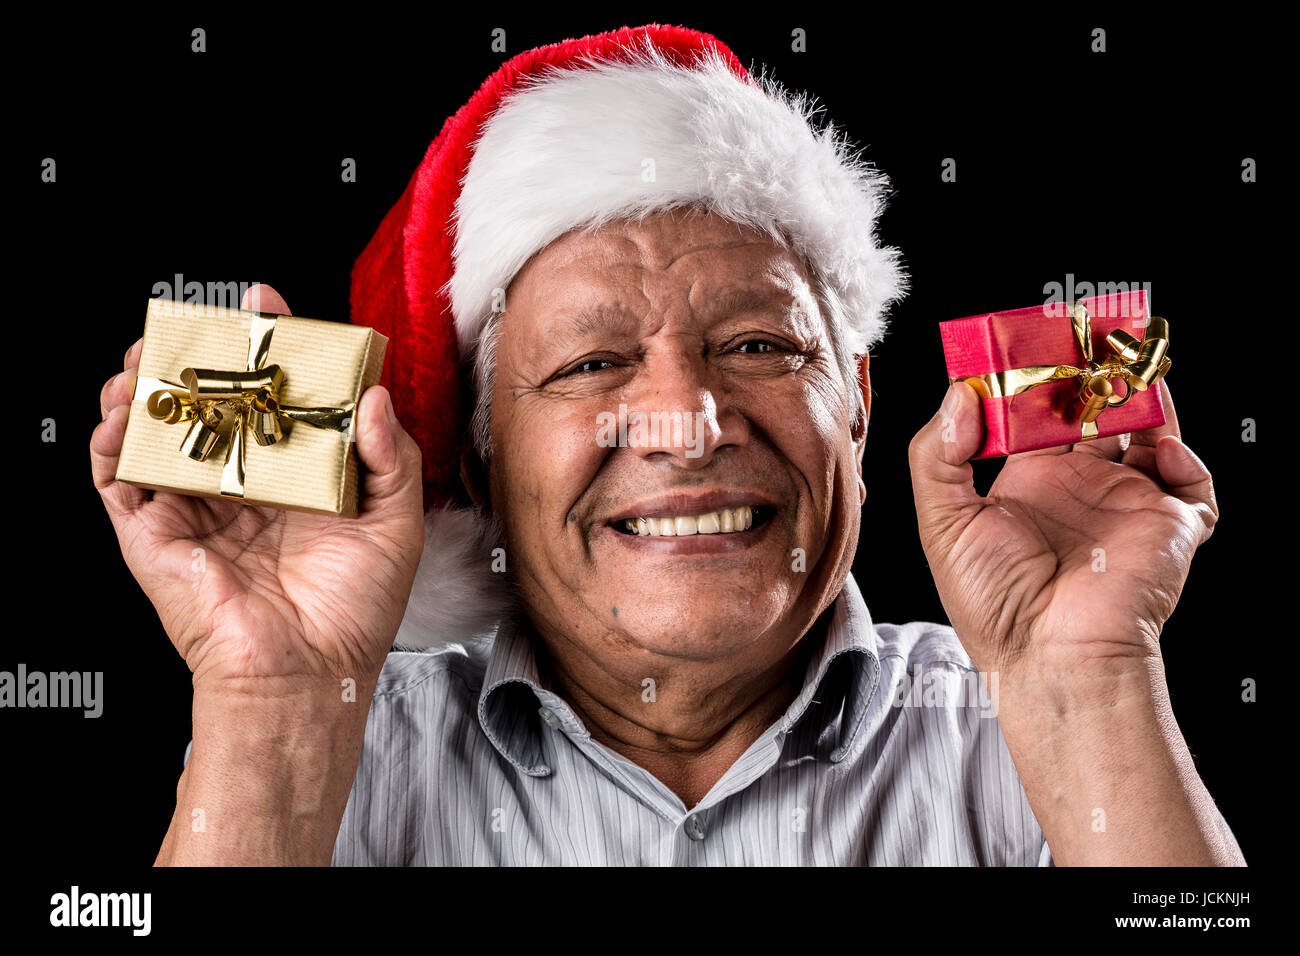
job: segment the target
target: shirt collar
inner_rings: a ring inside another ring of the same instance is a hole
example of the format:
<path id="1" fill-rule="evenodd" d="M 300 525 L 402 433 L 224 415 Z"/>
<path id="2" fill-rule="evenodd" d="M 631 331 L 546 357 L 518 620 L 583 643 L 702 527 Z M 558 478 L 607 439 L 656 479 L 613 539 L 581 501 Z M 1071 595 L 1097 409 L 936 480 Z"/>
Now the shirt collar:
<path id="1" fill-rule="evenodd" d="M 833 733 L 830 749 L 817 751 L 834 763 L 843 760 L 853 749 L 879 679 L 880 666 L 872 620 L 852 574 L 828 612 L 827 626 L 806 667 L 802 689 L 778 723 L 778 733 L 787 735 L 806 719 L 814 732 L 807 739 L 816 741 Z M 542 753 L 541 713 L 547 710 L 563 729 L 584 738 L 590 735 L 562 699 L 542 687 L 532 643 L 509 616 L 500 625 L 493 640 L 478 704 L 478 717 L 483 730 L 500 753 L 521 772 L 535 777 L 551 773 Z"/>
<path id="2" fill-rule="evenodd" d="M 540 702 L 547 693 L 541 686 L 535 653 L 527 637 L 520 631 L 516 620 L 508 614 L 500 624 L 493 640 L 478 704 L 478 718 L 483 730 L 500 753 L 520 771 L 531 776 L 543 776 L 552 772 L 543 759 L 540 732 Z"/>
<path id="3" fill-rule="evenodd" d="M 823 642 L 810 658 L 801 692 L 787 710 L 780 723 L 780 731 L 787 735 L 804 719 L 813 725 L 813 741 L 834 733 L 827 757 L 832 762 L 840 762 L 851 752 L 864 722 L 870 701 L 878 683 L 880 669 L 873 623 L 853 576 L 849 575 L 841 593 L 832 605 Z"/>

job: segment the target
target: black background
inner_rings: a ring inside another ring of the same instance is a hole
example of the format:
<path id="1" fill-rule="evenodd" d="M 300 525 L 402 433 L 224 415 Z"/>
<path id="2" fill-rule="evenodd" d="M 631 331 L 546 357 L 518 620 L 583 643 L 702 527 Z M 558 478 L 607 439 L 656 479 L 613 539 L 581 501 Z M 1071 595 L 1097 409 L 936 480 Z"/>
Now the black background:
<path id="1" fill-rule="evenodd" d="M 104 715 L 96 721 L 58 710 L 3 710 L 0 720 L 7 770 L 3 796 L 6 853 L 37 866 L 135 868 L 152 862 L 170 817 L 189 729 L 190 677 L 121 559 L 89 475 L 87 441 L 99 419 L 98 392 L 142 329 L 147 299 L 157 281 L 270 281 L 300 316 L 346 320 L 350 267 L 447 117 L 507 55 L 570 36 L 656 20 L 713 31 L 749 66 L 767 65 L 786 86 L 811 92 L 892 181 L 895 193 L 879 227 L 883 240 L 902 249 L 913 287 L 870 360 L 874 395 L 865 469 L 869 491 L 856 574 L 876 621 L 945 620 L 917 540 L 906 457 L 907 441 L 936 410 L 946 383 L 937 325 L 943 319 L 1038 304 L 1049 281 L 1150 283 L 1154 309 L 1173 323 L 1171 384 L 1185 440 L 1213 470 L 1223 519 L 1201 554 L 1162 640 L 1176 715 L 1203 777 L 1252 863 L 1269 858 L 1272 823 L 1261 811 L 1281 733 L 1266 716 L 1270 671 L 1290 634 L 1272 625 L 1285 595 L 1269 544 L 1290 538 L 1294 523 L 1274 490 L 1286 426 L 1264 364 L 1276 356 L 1263 319 L 1286 321 L 1286 282 L 1274 264 L 1283 175 L 1270 128 L 1283 116 L 1266 22 L 1137 22 L 1131 16 L 960 18 L 920 10 L 908 21 L 791 11 L 785 16 L 640 6 L 599 16 L 488 13 L 479 19 L 221 18 L 199 12 L 155 20 L 65 24 L 53 12 L 10 36 L 28 66 L 11 92 L 7 187 L 17 202 L 9 326 L 12 388 L 26 399 L 11 408 L 9 624 L 0 669 L 104 671 Z M 1259 681 L 1262 704 L 1241 701 L 1243 679 Z M 1107 53 L 1090 53 L 1092 28 L 1107 29 Z M 189 51 L 194 26 L 207 29 L 207 53 Z M 1242 183 L 1243 158 L 1257 159 L 1260 182 Z M 57 160 L 57 183 L 40 182 L 42 158 Z M 357 160 L 357 183 L 340 182 L 343 157 Z M 490 50 L 492 28 L 507 30 L 507 54 Z M 807 53 L 790 51 L 793 28 L 807 29 Z M 941 162 L 957 159 L 957 182 L 941 182 Z M 40 440 L 44 418 L 57 421 L 57 442 Z M 45 387 L 27 388 L 15 372 L 40 374 Z M 1245 418 L 1257 422 L 1258 441 L 1241 441 Z M 997 462 L 977 466 L 983 491 Z"/>

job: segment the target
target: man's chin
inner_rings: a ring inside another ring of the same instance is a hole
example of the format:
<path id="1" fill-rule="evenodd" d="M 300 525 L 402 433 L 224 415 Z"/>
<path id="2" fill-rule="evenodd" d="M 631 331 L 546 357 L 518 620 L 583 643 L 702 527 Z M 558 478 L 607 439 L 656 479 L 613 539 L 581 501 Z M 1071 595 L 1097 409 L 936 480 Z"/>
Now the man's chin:
<path id="1" fill-rule="evenodd" d="M 745 653 L 763 641 L 769 627 L 775 625 L 772 621 L 758 622 L 751 619 L 743 621 L 729 620 L 694 621 L 688 630 L 680 630 L 661 621 L 637 622 L 625 632 L 625 639 L 631 644 L 650 654 L 682 661 L 701 663 L 726 660 Z"/>
<path id="2" fill-rule="evenodd" d="M 721 658 L 758 640 L 787 617 L 793 597 L 781 583 L 751 575 L 719 574 L 687 574 L 668 579 L 657 577 L 631 581 L 626 574 L 619 576 L 626 584 L 609 590 L 609 622 L 628 642 L 648 650 L 697 659 Z"/>

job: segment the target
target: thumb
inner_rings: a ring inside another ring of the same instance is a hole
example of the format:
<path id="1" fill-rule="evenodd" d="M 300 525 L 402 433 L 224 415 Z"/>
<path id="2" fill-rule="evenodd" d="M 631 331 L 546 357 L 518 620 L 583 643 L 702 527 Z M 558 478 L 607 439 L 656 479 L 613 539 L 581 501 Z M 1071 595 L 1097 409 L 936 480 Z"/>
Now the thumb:
<path id="1" fill-rule="evenodd" d="M 968 384 L 957 383 L 950 386 L 939 410 L 916 435 L 909 446 L 909 459 L 918 523 L 923 545 L 928 547 L 932 541 L 964 526 L 960 519 L 962 513 L 983 500 L 975 491 L 969 458 L 978 451 L 983 438 L 983 419 L 978 396 Z"/>
<path id="2" fill-rule="evenodd" d="M 389 392 L 383 386 L 372 386 L 365 391 L 358 405 L 356 427 L 358 457 L 366 469 L 360 511 L 363 516 L 388 516 L 396 513 L 415 518 L 416 534 L 422 534 L 422 498 L 421 455 L 418 446 L 396 419 Z"/>
<path id="3" fill-rule="evenodd" d="M 255 311 L 269 314 L 284 315 L 291 315 L 290 309 L 281 295 L 269 285 L 262 283 L 251 285 L 244 293 L 241 300 L 241 309 L 247 311 Z"/>
<path id="4" fill-rule="evenodd" d="M 1155 448 L 1157 469 L 1168 492 L 1193 508 L 1203 522 L 1202 543 L 1208 538 L 1219 516 L 1219 512 L 1210 471 L 1197 455 L 1175 435 L 1164 435 L 1158 441 Z"/>

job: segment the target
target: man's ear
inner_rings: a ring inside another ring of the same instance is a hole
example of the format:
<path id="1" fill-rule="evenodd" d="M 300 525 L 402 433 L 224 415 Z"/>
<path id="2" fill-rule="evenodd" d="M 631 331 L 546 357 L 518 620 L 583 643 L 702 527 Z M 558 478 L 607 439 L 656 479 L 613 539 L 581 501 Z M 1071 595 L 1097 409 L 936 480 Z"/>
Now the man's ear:
<path id="1" fill-rule="evenodd" d="M 863 463 L 871 400 L 867 355 L 863 355 L 859 360 L 857 385 L 862 395 L 862 414 L 856 425 L 852 428 L 851 435 L 855 448 L 855 464 L 860 504 L 865 504 L 867 493 L 863 472 Z"/>
<path id="2" fill-rule="evenodd" d="M 871 395 L 869 373 L 869 356 L 864 354 L 858 361 L 858 376 L 857 385 L 861 392 L 863 413 L 851 433 L 853 442 L 859 445 L 859 461 L 865 444 L 871 403 Z"/>
<path id="3" fill-rule="evenodd" d="M 489 510 L 488 478 L 487 469 L 477 452 L 472 441 L 466 441 L 461 449 L 460 472 L 461 481 L 472 503 L 477 507 L 485 511 Z"/>

